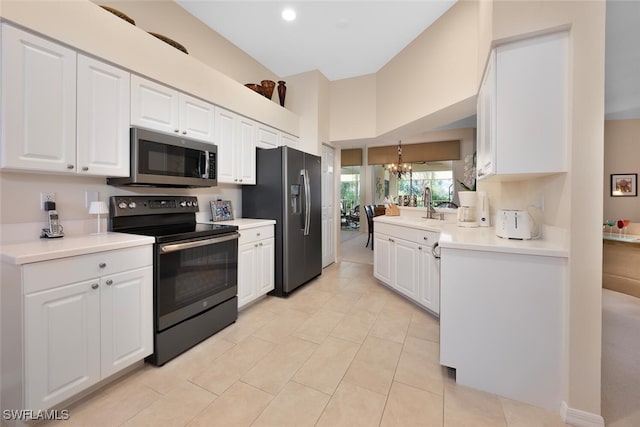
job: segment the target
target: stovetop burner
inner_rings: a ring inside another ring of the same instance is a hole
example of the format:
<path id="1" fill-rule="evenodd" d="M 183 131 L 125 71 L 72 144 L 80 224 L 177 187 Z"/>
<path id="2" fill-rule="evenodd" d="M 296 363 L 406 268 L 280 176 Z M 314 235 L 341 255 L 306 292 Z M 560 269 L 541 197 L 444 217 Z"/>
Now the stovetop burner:
<path id="1" fill-rule="evenodd" d="M 230 233 L 239 229 L 236 225 L 196 223 L 195 214 L 199 209 L 197 198 L 190 196 L 111 196 L 110 205 L 109 229 L 112 231 L 150 236 L 155 237 L 157 243 L 162 243 L 199 238 Z"/>

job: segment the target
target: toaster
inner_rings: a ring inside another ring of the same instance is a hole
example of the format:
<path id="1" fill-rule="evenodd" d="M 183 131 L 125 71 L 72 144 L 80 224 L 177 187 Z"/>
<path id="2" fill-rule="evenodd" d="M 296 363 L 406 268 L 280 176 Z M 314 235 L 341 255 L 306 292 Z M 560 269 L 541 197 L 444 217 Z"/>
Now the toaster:
<path id="1" fill-rule="evenodd" d="M 526 240 L 538 237 L 533 233 L 536 228 L 535 224 L 531 216 L 527 211 L 515 210 L 498 210 L 495 225 L 497 236 L 502 238 L 511 239 L 522 239 Z"/>

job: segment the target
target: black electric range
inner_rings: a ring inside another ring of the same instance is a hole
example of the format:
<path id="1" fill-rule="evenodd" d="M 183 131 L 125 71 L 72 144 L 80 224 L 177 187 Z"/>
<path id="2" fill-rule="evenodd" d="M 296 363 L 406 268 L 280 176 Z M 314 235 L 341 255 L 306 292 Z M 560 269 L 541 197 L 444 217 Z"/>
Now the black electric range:
<path id="1" fill-rule="evenodd" d="M 110 200 L 109 231 L 151 236 L 155 238 L 153 254 L 154 336 L 154 353 L 146 360 L 157 365 L 163 364 L 237 320 L 237 285 L 238 227 L 233 225 L 196 223 L 195 213 L 199 210 L 198 198 L 190 196 L 112 196 Z"/>

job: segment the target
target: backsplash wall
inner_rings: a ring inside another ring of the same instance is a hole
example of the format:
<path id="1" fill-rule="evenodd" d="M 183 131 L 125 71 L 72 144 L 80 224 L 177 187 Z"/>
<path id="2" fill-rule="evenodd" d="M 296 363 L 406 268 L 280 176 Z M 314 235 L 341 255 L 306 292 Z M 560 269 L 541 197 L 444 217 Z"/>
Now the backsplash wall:
<path id="1" fill-rule="evenodd" d="M 200 220 L 207 220 L 211 218 L 208 205 L 210 201 L 219 198 L 226 200 L 231 200 L 236 218 L 241 216 L 242 191 L 240 186 L 225 184 L 220 184 L 216 187 L 192 189 L 158 188 L 136 187 L 118 187 L 106 185 L 106 179 L 97 177 L 54 175 L 34 173 L 8 172 L 3 171 L 0 175 L 0 224 L 4 227 L 11 224 L 34 223 L 42 222 L 43 227 L 46 221 L 46 217 L 40 205 L 40 192 L 55 192 L 56 206 L 60 216 L 60 222 L 64 225 L 65 221 L 88 220 L 95 220 L 94 215 L 89 215 L 85 203 L 85 191 L 99 191 L 99 200 L 107 201 L 111 195 L 188 195 L 197 196 L 201 207 Z"/>

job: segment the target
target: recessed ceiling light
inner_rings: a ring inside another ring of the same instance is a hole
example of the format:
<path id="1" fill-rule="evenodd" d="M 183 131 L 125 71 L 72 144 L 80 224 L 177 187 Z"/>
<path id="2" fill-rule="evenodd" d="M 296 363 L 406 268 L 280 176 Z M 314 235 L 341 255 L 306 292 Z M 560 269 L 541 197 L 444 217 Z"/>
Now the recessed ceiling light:
<path id="1" fill-rule="evenodd" d="M 286 21 L 292 21 L 296 19 L 296 13 L 293 9 L 289 8 L 287 8 L 282 11 L 282 18 Z"/>

